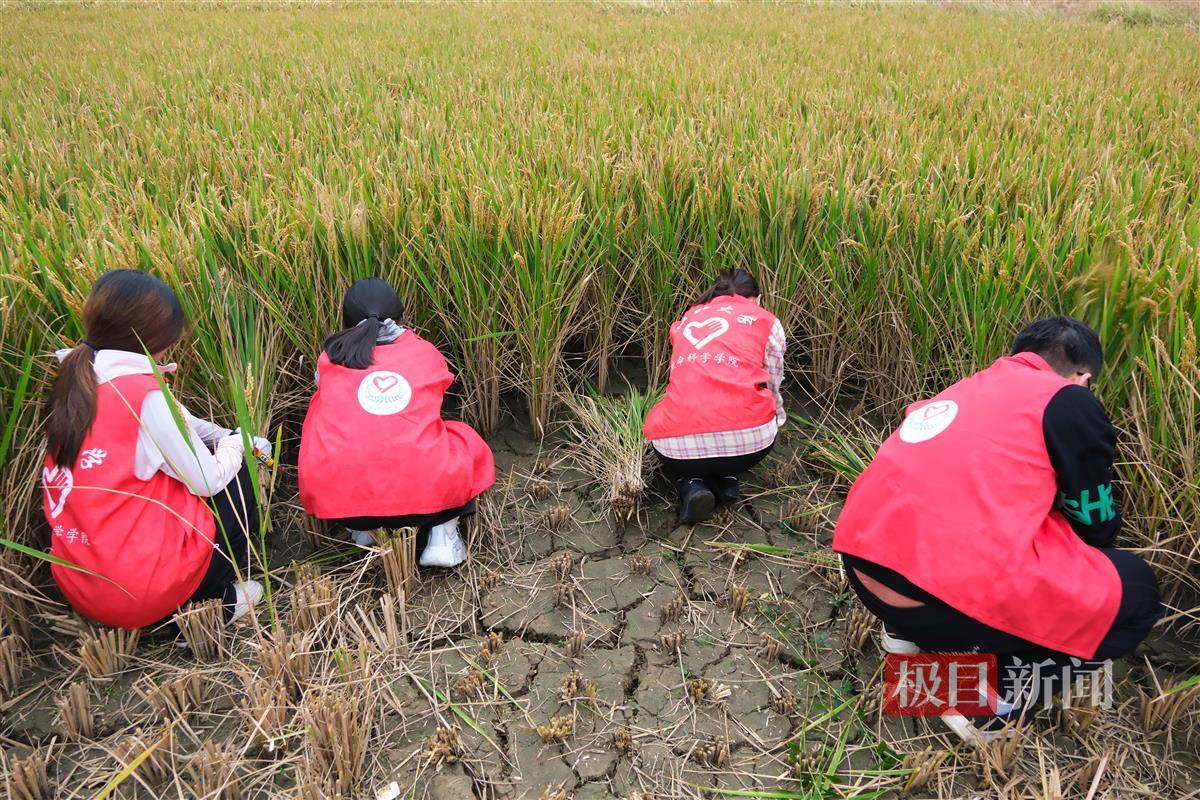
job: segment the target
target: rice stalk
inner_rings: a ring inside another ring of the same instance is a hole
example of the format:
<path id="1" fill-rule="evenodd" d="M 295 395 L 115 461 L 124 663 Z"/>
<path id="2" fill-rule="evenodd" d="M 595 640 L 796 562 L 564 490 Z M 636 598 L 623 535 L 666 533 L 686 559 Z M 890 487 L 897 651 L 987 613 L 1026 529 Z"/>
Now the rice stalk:
<path id="1" fill-rule="evenodd" d="M 411 595 L 412 583 L 417 571 L 416 536 L 416 529 L 403 529 L 388 539 L 384 546 L 383 557 L 384 570 L 390 592 L 397 598 L 405 598 Z"/>
<path id="2" fill-rule="evenodd" d="M 76 682 L 67 687 L 66 693 L 56 703 L 62 728 L 67 738 L 77 740 L 91 739 L 94 732 L 94 723 L 88 690 L 86 684 Z"/>
<path id="3" fill-rule="evenodd" d="M 228 637 L 223 601 L 218 598 L 190 604 L 175 614 L 173 620 L 178 627 L 185 641 L 197 659 L 204 661 L 215 661 L 227 653 Z"/>
<path id="4" fill-rule="evenodd" d="M 606 489 L 606 504 L 619 519 L 629 519 L 637 510 L 639 501 L 649 484 L 649 447 L 642 433 L 642 422 L 659 395 L 652 390 L 642 393 L 631 391 L 615 399 L 595 394 L 568 396 L 566 402 L 574 418 L 567 429 L 577 446 L 573 456 L 580 470 L 595 477 Z"/>
<path id="5" fill-rule="evenodd" d="M 9 698 L 15 691 L 19 685 L 22 668 L 27 652 L 23 639 L 17 635 L 13 634 L 0 638 L 0 702 Z"/>
<path id="6" fill-rule="evenodd" d="M 333 581 L 330 577 L 317 574 L 307 574 L 302 578 L 298 578 L 292 593 L 291 605 L 292 609 L 292 623 L 296 630 L 303 632 L 314 631 L 330 620 L 335 619 L 338 606 L 338 595 Z"/>
<path id="7" fill-rule="evenodd" d="M 351 795 L 358 784 L 371 731 L 370 715 L 360 694 L 352 691 L 336 690 L 322 693 L 308 699 L 302 711 L 307 727 L 307 767 L 311 776 L 329 788 L 335 795 Z"/>
<path id="8" fill-rule="evenodd" d="M 40 752 L 35 752 L 23 758 L 6 756 L 6 795 L 14 800 L 48 800 L 52 797 L 46 756 Z"/>
<path id="9" fill-rule="evenodd" d="M 236 754 L 215 744 L 209 739 L 202 743 L 199 750 L 188 759 L 185 769 L 191 796 L 199 800 L 203 798 L 214 798 L 214 800 L 239 800 L 241 796 L 239 780 L 236 772 L 237 762 Z"/>
<path id="10" fill-rule="evenodd" d="M 81 636 L 78 653 L 80 662 L 87 673 L 93 680 L 103 680 L 110 679 L 125 668 L 137 647 L 140 631 L 107 628 L 88 631 Z"/>

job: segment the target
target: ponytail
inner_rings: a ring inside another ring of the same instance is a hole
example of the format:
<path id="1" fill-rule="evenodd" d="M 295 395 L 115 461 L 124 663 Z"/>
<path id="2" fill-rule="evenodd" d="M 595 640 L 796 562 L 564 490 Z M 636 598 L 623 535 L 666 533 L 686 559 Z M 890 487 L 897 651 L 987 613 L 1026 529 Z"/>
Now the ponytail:
<path id="1" fill-rule="evenodd" d="M 94 348 L 86 342 L 75 347 L 62 361 L 51 388 L 47 404 L 47 426 L 48 452 L 55 465 L 67 467 L 73 466 L 79 455 L 84 439 L 95 421 L 97 410 L 97 391 L 93 365 Z"/>
<path id="2" fill-rule="evenodd" d="M 380 320 L 389 320 L 397 324 L 403 324 L 404 307 L 394 289 L 381 278 L 366 278 L 356 282 L 348 289 L 342 310 L 343 330 L 328 337 L 321 346 L 333 364 L 352 369 L 365 369 L 373 364 L 373 355 L 383 324 Z"/>
<path id="3" fill-rule="evenodd" d="M 692 306 L 708 304 L 718 297 L 735 295 L 751 298 L 762 296 L 759 285 L 755 278 L 745 269 L 738 268 L 719 271 L 714 284 L 694 302 Z"/>
<path id="4" fill-rule="evenodd" d="M 373 363 L 373 355 L 380 328 L 380 322 L 377 316 L 372 314 L 357 324 L 328 337 L 323 344 L 323 348 L 332 363 L 351 369 L 365 369 Z"/>

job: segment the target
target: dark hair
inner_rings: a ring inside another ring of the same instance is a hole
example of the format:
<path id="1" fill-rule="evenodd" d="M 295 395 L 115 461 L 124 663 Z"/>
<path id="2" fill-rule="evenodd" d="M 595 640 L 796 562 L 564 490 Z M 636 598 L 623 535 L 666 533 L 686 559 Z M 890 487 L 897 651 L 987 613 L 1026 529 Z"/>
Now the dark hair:
<path id="1" fill-rule="evenodd" d="M 84 304 L 82 318 L 86 338 L 69 353 L 61 363 L 50 392 L 46 408 L 48 451 L 55 465 L 70 466 L 75 463 L 84 439 L 94 423 L 96 414 L 96 383 L 93 364 L 95 352 L 106 349 L 156 354 L 176 343 L 182 336 L 185 322 L 182 308 L 174 292 L 165 282 L 145 272 L 125 269 L 107 272 L 97 279 Z"/>
<path id="2" fill-rule="evenodd" d="M 1045 359 L 1054 371 L 1064 377 L 1070 377 L 1079 373 L 1090 372 L 1093 378 L 1098 377 L 1103 366 L 1103 354 L 1098 334 L 1087 325 L 1079 320 L 1065 316 L 1056 316 L 1038 320 L 1030 324 L 1014 338 L 1011 350 L 1012 355 L 1024 352 L 1036 353 Z"/>
<path id="3" fill-rule="evenodd" d="M 342 316 L 344 329 L 329 336 L 323 343 L 323 349 L 332 363 L 352 369 L 365 369 L 373 363 L 373 353 L 380 327 L 380 320 L 390 319 L 399 324 L 403 321 L 404 310 L 402 302 L 393 288 L 384 280 L 374 277 L 357 281 L 349 289 L 343 304 Z"/>
<path id="4" fill-rule="evenodd" d="M 748 271 L 739 268 L 720 271 L 714 283 L 708 290 L 695 300 L 693 306 L 709 303 L 717 297 L 737 295 L 750 298 L 759 297 L 761 293 L 758 282 Z"/>

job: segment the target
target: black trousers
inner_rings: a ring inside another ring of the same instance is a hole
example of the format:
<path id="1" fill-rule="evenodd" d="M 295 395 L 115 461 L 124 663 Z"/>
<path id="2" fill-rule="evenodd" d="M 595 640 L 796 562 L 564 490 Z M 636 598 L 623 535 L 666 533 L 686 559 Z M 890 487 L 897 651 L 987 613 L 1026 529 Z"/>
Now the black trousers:
<path id="1" fill-rule="evenodd" d="M 749 471 L 766 458 L 773 449 L 774 441 L 765 448 L 750 454 L 736 456 L 689 459 L 680 459 L 670 458 L 658 453 L 663 470 L 667 477 L 677 484 L 692 479 L 711 480 L 724 477 L 732 477 Z"/>
<path id="2" fill-rule="evenodd" d="M 1118 549 L 1107 548 L 1100 551 L 1114 564 L 1122 586 L 1122 596 L 1115 618 L 1092 660 L 1080 663 L 1076 659 L 983 624 L 917 588 L 893 571 L 851 556 L 843 556 L 849 583 L 867 609 L 891 630 L 930 652 L 974 652 L 995 654 L 1002 674 L 1015 672 L 1015 666 L 1049 662 L 1054 666 L 1047 670 L 1041 686 L 1051 693 L 1058 691 L 1063 666 L 1077 670 L 1098 669 L 1103 661 L 1130 655 L 1164 613 L 1156 578 L 1149 565 L 1134 554 Z M 923 606 L 907 608 L 886 604 L 864 586 L 855 569 L 906 596 L 924 602 Z M 1003 593 L 1003 578 L 998 576 L 996 590 Z M 1029 704 L 1043 698 L 1031 696 L 1025 700 Z"/>
<path id="3" fill-rule="evenodd" d="M 222 598 L 228 618 L 237 599 L 233 585 L 238 579 L 238 573 L 245 580 L 249 570 L 248 539 L 259 535 L 260 529 L 257 503 L 248 466 L 243 465 L 236 478 L 221 492 L 209 499 L 216 521 L 216 547 L 205 575 L 190 599 L 194 601 Z"/>
<path id="4" fill-rule="evenodd" d="M 388 517 L 358 517 L 327 520 L 351 530 L 369 531 L 378 529 L 393 530 L 409 527 L 417 527 L 417 538 L 416 545 L 418 554 L 423 551 L 428 542 L 430 530 L 437 525 L 443 524 L 451 520 L 470 516 L 476 514 L 476 500 L 473 498 L 462 506 L 426 514 L 417 514 Z"/>

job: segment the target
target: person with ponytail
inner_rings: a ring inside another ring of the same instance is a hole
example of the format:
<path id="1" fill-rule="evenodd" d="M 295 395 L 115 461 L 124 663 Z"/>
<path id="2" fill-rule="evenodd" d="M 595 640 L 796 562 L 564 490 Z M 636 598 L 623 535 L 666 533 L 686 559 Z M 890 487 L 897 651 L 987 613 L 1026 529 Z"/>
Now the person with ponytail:
<path id="1" fill-rule="evenodd" d="M 93 285 L 81 314 L 86 337 L 77 347 L 57 352 L 60 365 L 47 402 L 47 453 L 42 473 L 44 511 L 51 530 L 50 554 L 71 564 L 51 563 L 52 575 L 68 602 L 82 615 L 107 626 L 134 629 L 161 622 L 189 601 L 222 598 L 228 621 L 247 613 L 262 596 L 261 584 L 237 579 L 247 568 L 246 537 L 257 533 L 258 516 L 240 434 L 192 416 L 163 389 L 159 376 L 174 371 L 175 364 L 155 365 L 183 335 L 185 320 L 178 298 L 164 282 L 137 269 L 105 272 Z M 255 446 L 269 452 L 267 439 L 254 439 Z"/>
<path id="2" fill-rule="evenodd" d="M 659 456 L 663 469 L 678 490 L 679 522 L 692 525 L 710 518 L 718 502 L 732 505 L 740 498 L 739 474 L 749 471 L 767 456 L 786 417 L 781 392 L 786 338 L 778 318 L 760 306 L 761 293 L 756 279 L 744 269 L 722 270 L 715 282 L 670 329 L 672 347 L 669 382 L 664 397 L 648 413 L 643 431 Z"/>
<path id="3" fill-rule="evenodd" d="M 394 289 L 381 278 L 369 278 L 354 283 L 346 293 L 342 313 L 344 329 L 326 338 L 318 363 L 317 386 L 303 425 L 299 457 L 299 490 L 304 509 L 317 518 L 341 524 L 361 547 L 374 543 L 371 530 L 417 527 L 421 566 L 454 567 L 466 560 L 466 550 L 458 530 L 459 520 L 475 512 L 475 498 L 496 481 L 492 451 L 474 430 L 461 422 L 442 420 L 443 397 L 454 378 L 438 349 L 404 325 L 404 307 Z"/>

